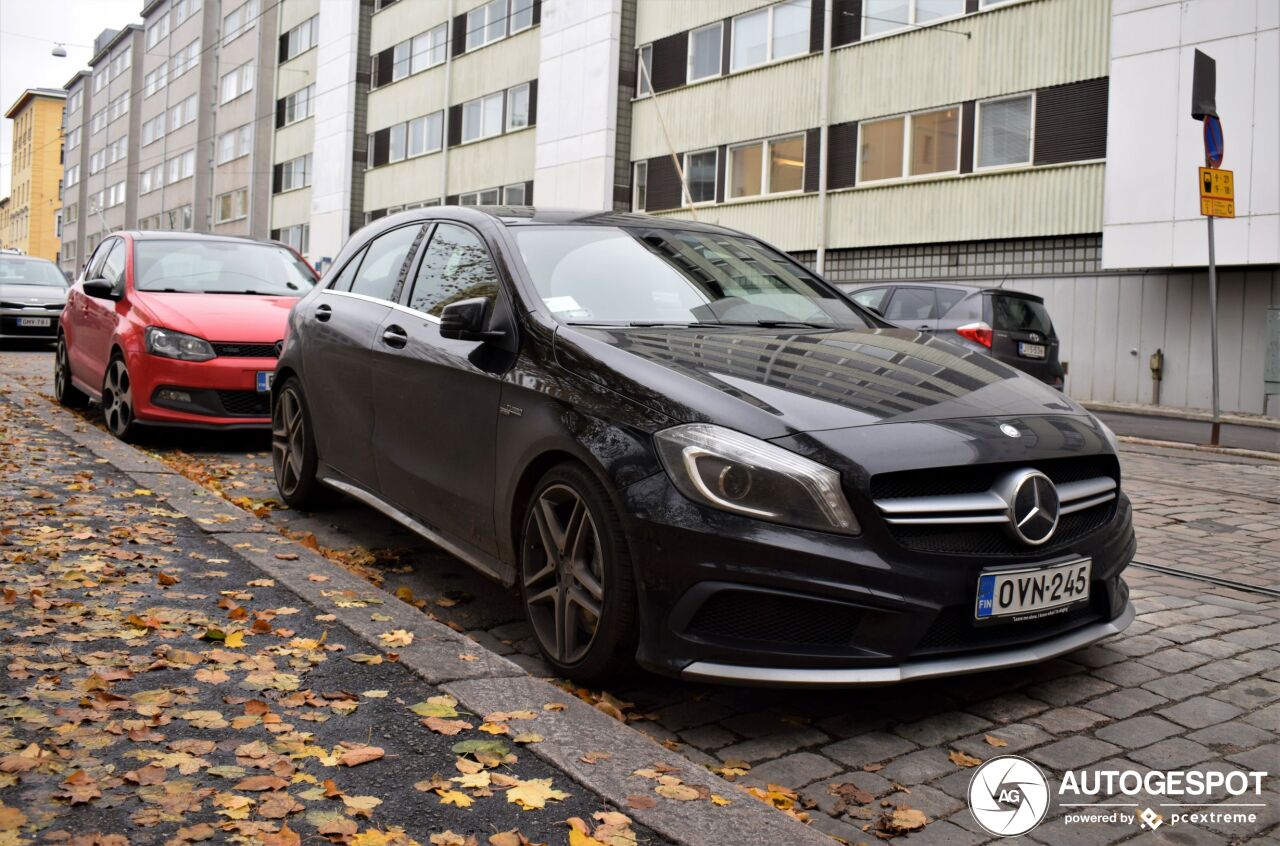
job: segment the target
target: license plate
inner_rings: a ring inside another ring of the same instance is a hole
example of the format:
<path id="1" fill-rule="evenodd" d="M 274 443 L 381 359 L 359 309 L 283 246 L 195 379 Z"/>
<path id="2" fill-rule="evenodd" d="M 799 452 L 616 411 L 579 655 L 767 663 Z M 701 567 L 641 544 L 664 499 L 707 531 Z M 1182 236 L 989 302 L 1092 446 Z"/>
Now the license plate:
<path id="1" fill-rule="evenodd" d="M 269 392 L 271 389 L 274 375 L 274 371 L 258 371 L 256 375 L 256 388 L 257 392 L 262 393 Z"/>
<path id="2" fill-rule="evenodd" d="M 980 620 L 1001 617 L 1033 616 L 1038 613 L 1089 600 L 1091 559 L 1082 559 L 1060 565 L 1022 570 L 984 573 L 979 576 L 975 617 Z"/>
<path id="3" fill-rule="evenodd" d="M 51 326 L 51 318 L 45 317 L 19 317 L 16 324 L 20 327 L 35 328 L 46 328 Z"/>
<path id="4" fill-rule="evenodd" d="M 1045 359 L 1047 350 L 1045 345 L 1023 342 L 1019 342 L 1018 346 L 1019 354 L 1025 357 Z"/>

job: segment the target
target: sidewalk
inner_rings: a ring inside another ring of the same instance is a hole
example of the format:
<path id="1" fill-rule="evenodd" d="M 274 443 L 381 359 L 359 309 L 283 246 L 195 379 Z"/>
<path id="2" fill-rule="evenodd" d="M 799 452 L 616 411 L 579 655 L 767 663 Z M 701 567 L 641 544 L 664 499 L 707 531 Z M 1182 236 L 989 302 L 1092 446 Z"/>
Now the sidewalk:
<path id="1" fill-rule="evenodd" d="M 8 658 L 0 699 L 0 842 L 144 843 L 253 842 L 282 846 L 320 837 L 339 843 L 521 846 L 526 843 L 714 843 L 795 844 L 831 842 L 635 732 L 299 546 L 155 462 L 24 392 L 0 395 L 0 649 Z"/>

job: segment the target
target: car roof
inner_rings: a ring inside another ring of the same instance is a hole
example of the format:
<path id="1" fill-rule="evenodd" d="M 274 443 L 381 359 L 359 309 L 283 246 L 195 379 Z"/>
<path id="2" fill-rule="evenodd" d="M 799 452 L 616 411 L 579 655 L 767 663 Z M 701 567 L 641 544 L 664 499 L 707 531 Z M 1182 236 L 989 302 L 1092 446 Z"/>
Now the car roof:
<path id="1" fill-rule="evenodd" d="M 126 230 L 113 233 L 127 235 L 136 241 L 160 241 L 164 240 L 203 241 L 231 243 L 249 243 L 273 245 L 279 245 L 276 241 L 245 236 L 220 235 L 182 231 L 162 230 Z"/>
<path id="2" fill-rule="evenodd" d="M 978 293 L 1015 297 L 1032 300 L 1043 303 L 1043 297 L 1038 295 L 1016 289 L 986 286 L 970 285 L 955 283 L 925 281 L 910 281 L 879 283 L 869 283 L 860 287 L 864 289 L 879 288 L 897 288 L 908 287 L 931 288 L 960 291 L 971 294 Z"/>
<path id="3" fill-rule="evenodd" d="M 49 264 L 54 264 L 52 261 L 38 256 L 30 256 L 25 254 L 0 252 L 0 258 L 9 261 L 16 261 L 37 262 Z"/>
<path id="4" fill-rule="evenodd" d="M 505 226 L 514 227 L 545 225 L 607 226 L 611 227 L 628 226 L 738 234 L 735 230 L 680 218 L 657 217 L 637 213 L 561 208 L 549 208 L 529 206 L 431 206 L 400 212 L 380 218 L 377 222 L 392 221 L 402 223 L 416 220 L 453 219 L 462 221 L 489 218 Z"/>

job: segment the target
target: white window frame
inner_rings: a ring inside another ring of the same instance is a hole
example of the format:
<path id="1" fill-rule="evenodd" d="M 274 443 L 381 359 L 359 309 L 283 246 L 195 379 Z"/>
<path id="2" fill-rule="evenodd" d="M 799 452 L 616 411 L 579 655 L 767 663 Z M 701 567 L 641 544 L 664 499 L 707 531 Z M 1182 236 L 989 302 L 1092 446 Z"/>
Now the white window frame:
<path id="1" fill-rule="evenodd" d="M 78 126 L 70 130 L 65 134 L 65 148 L 69 150 L 77 147 L 80 144 L 82 127 Z"/>
<path id="2" fill-rule="evenodd" d="M 242 64 L 222 76 L 219 82 L 219 106 L 229 103 L 253 90 L 253 79 L 254 69 L 252 60 Z M 235 82 L 235 90 L 231 96 L 227 97 L 227 83 L 229 79 Z"/>
<path id="3" fill-rule="evenodd" d="M 199 65 L 200 45 L 200 39 L 196 38 L 182 48 L 174 52 L 170 61 L 170 81 L 175 80 Z"/>
<path id="4" fill-rule="evenodd" d="M 525 182 L 503 185 L 500 192 L 502 204 L 509 206 L 522 206 L 527 205 L 527 187 Z M 517 188 L 520 190 L 521 194 L 520 202 L 512 202 L 508 193 Z"/>
<path id="5" fill-rule="evenodd" d="M 280 194 L 308 187 L 312 184 L 313 164 L 312 154 L 307 154 L 281 163 L 281 177 Z"/>
<path id="6" fill-rule="evenodd" d="M 80 176 L 80 165 L 74 165 L 67 168 L 65 173 L 64 182 L 64 187 L 70 187 L 78 184 Z"/>
<path id="7" fill-rule="evenodd" d="M 636 80 L 635 84 L 636 100 L 653 96 L 652 83 L 652 55 L 653 45 L 651 43 L 638 47 L 636 53 Z M 646 51 L 648 55 L 647 63 L 645 59 Z"/>
<path id="8" fill-rule="evenodd" d="M 234 222 L 248 218 L 248 192 L 246 188 L 240 188 L 217 195 L 214 200 L 214 224 L 222 224 Z M 221 199 L 231 197 L 231 217 L 221 217 Z M 237 215 L 236 203 L 237 197 L 244 197 Z"/>
<path id="9" fill-rule="evenodd" d="M 225 46 L 255 27 L 259 15 L 258 0 L 246 0 L 240 5 L 223 16 L 222 45 Z M 234 24 L 230 22 L 234 16 Z"/>
<path id="10" fill-rule="evenodd" d="M 681 162 L 683 177 L 681 188 L 683 202 L 681 207 L 713 205 L 716 201 L 716 196 L 719 192 L 719 147 L 711 147 L 685 153 Z M 713 188 L 711 200 L 704 200 L 694 201 L 688 188 L 690 168 L 689 163 L 691 157 L 708 153 L 715 155 L 715 163 L 712 170 L 713 174 Z"/>
<path id="11" fill-rule="evenodd" d="M 282 62 L 289 61 L 317 46 L 318 38 L 319 15 L 318 13 L 298 24 L 285 33 L 286 55 Z M 307 41 L 303 44 L 302 37 L 305 30 Z"/>
<path id="12" fill-rule="evenodd" d="M 410 41 L 410 74 L 415 74 L 443 64 L 447 60 L 448 48 L 448 23 L 442 23 L 413 37 Z M 437 32 L 442 34 L 436 44 L 433 37 Z M 418 46 L 420 39 L 425 46 L 420 51 Z M 423 63 L 419 65 L 419 56 L 423 56 Z M 433 53 L 437 52 L 438 47 L 438 57 L 433 57 Z M 396 79 L 393 68 L 393 81 Z"/>
<path id="13" fill-rule="evenodd" d="M 168 80 L 168 62 L 161 62 L 158 66 L 144 76 L 144 99 L 154 95 L 166 87 Z"/>
<path id="14" fill-rule="evenodd" d="M 217 163 L 220 165 L 248 155 L 252 152 L 252 124 L 245 124 L 218 135 L 216 147 Z M 226 139 L 230 139 L 231 146 L 230 155 L 224 157 L 223 145 Z"/>
<path id="15" fill-rule="evenodd" d="M 169 20 L 169 14 L 167 10 L 159 16 L 147 27 L 146 32 L 145 41 L 146 49 L 149 50 L 156 46 L 159 42 L 168 36 L 170 31 Z"/>
<path id="16" fill-rule="evenodd" d="M 477 50 L 508 37 L 510 5 L 509 0 L 492 0 L 468 11 L 465 18 L 465 52 Z M 488 36 L 489 29 L 496 22 L 488 17 L 488 11 L 499 6 L 503 7 L 500 19 L 502 23 L 502 32 L 491 40 Z M 478 14 L 483 21 L 482 25 L 474 26 L 472 18 Z M 473 36 L 477 38 L 473 45 Z"/>
<path id="17" fill-rule="evenodd" d="M 754 200 L 763 197 L 788 196 L 804 193 L 804 183 L 808 164 L 806 158 L 803 154 L 807 140 L 806 132 L 787 134 L 728 146 L 725 176 L 726 181 L 725 192 L 725 202 Z M 799 188 L 782 191 L 773 191 L 770 182 L 770 152 L 773 144 L 793 140 L 800 140 L 802 145 L 802 159 L 801 184 Z M 760 193 L 731 196 L 731 176 L 734 153 L 752 147 L 760 148 L 761 155 Z"/>
<path id="18" fill-rule="evenodd" d="M 462 104 L 462 126 L 461 143 L 472 143 L 501 135 L 505 125 L 505 90 L 471 100 Z M 502 105 L 501 113 L 495 130 L 486 134 L 484 118 L 486 102 L 496 97 L 501 101 Z M 470 138 L 466 138 L 466 113 L 468 108 L 474 106 L 480 110 L 479 134 Z"/>
<path id="19" fill-rule="evenodd" d="M 525 129 L 533 125 L 530 121 L 530 114 L 532 102 L 531 83 L 524 83 L 512 87 L 506 90 L 504 102 L 504 131 L 508 133 Z M 525 123 L 517 126 L 512 123 L 514 111 L 511 107 L 513 94 L 523 89 L 526 98 L 525 109 Z"/>
<path id="20" fill-rule="evenodd" d="M 929 27 L 962 18 L 967 14 L 963 9 L 958 13 L 946 16 L 934 18 L 922 23 L 918 21 L 917 10 L 919 0 L 902 0 L 908 4 L 908 22 L 904 23 L 893 29 L 880 32 L 867 32 L 867 18 L 865 4 L 862 8 L 859 23 L 861 40 L 867 40 L 899 34 L 905 32 Z"/>
<path id="21" fill-rule="evenodd" d="M 632 210 L 638 212 L 644 211 L 647 204 L 648 180 L 648 160 L 634 162 L 633 169 L 632 200 Z M 645 203 L 639 201 L 640 174 L 642 170 L 644 174 L 645 194 Z"/>
<path id="22" fill-rule="evenodd" d="M 285 120 L 281 128 L 286 127 L 312 116 L 314 107 L 314 93 L 315 83 L 291 93 L 285 96 Z M 299 101 L 305 93 L 306 114 L 299 114 Z M 291 109 L 293 113 L 293 118 L 289 118 Z"/>
<path id="23" fill-rule="evenodd" d="M 406 121 L 389 127 L 388 154 L 388 164 L 396 163 L 402 161 L 407 157 L 408 141 L 408 126 Z M 396 155 L 396 140 L 398 136 L 400 153 Z"/>
<path id="24" fill-rule="evenodd" d="M 963 145 L 963 109 L 961 104 L 955 103 L 859 122 L 856 173 L 856 184 L 861 185 L 868 180 L 863 177 L 862 136 L 862 125 L 878 123 L 884 121 L 902 119 L 904 123 L 901 173 L 897 176 L 871 180 L 869 184 L 887 184 L 943 177 L 959 173 L 961 152 Z M 956 109 L 958 127 L 955 165 L 952 169 L 920 174 L 910 174 L 911 151 L 914 133 L 914 120 L 917 116 L 950 110 Z"/>
<path id="25" fill-rule="evenodd" d="M 720 77 L 723 73 L 724 21 L 716 21 L 716 22 L 690 30 L 687 37 L 686 62 L 686 83 L 691 84 Z M 717 56 L 716 72 L 696 79 L 693 78 L 695 34 L 718 28 L 720 35 Z"/>
<path id="26" fill-rule="evenodd" d="M 534 26 L 534 0 L 509 0 L 508 19 L 507 27 L 509 36 L 528 30 Z M 528 23 L 517 26 L 516 21 L 517 14 L 522 14 L 527 12 L 528 18 Z M 524 4 L 524 8 L 518 12 L 516 8 L 516 4 Z"/>
<path id="27" fill-rule="evenodd" d="M 781 57 L 774 55 L 774 43 L 775 21 L 777 10 L 784 5 L 799 5 L 793 0 L 783 0 L 785 1 L 756 9 L 734 16 L 730 22 L 731 39 L 736 36 L 735 26 L 739 20 L 763 12 L 767 12 L 767 16 L 765 32 L 765 58 L 762 62 L 739 66 L 734 64 L 734 57 L 731 43 L 730 56 L 730 72 L 734 73 L 808 55 L 807 50 Z M 806 11 L 812 11 L 811 0 L 805 0 Z M 810 39 L 812 36 L 812 19 L 810 15 Z"/>
<path id="28" fill-rule="evenodd" d="M 974 109 L 973 163 L 974 171 L 994 171 L 1029 167 L 1033 165 L 1036 133 L 1036 91 L 1029 91 L 1016 94 L 984 99 L 977 102 Z M 1021 162 L 993 165 L 981 165 L 981 129 L 983 105 L 1026 98 L 1030 100 L 1030 114 L 1027 159 Z"/>

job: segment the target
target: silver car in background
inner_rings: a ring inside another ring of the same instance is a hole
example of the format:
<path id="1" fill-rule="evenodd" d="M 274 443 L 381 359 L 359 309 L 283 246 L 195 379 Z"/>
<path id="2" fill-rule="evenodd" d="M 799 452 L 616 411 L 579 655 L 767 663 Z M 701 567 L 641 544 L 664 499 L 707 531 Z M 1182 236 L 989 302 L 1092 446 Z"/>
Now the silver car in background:
<path id="1" fill-rule="evenodd" d="M 66 301 L 69 283 L 62 271 L 53 263 L 44 259 L 0 252 L 0 339 L 56 340 L 58 320 Z"/>

